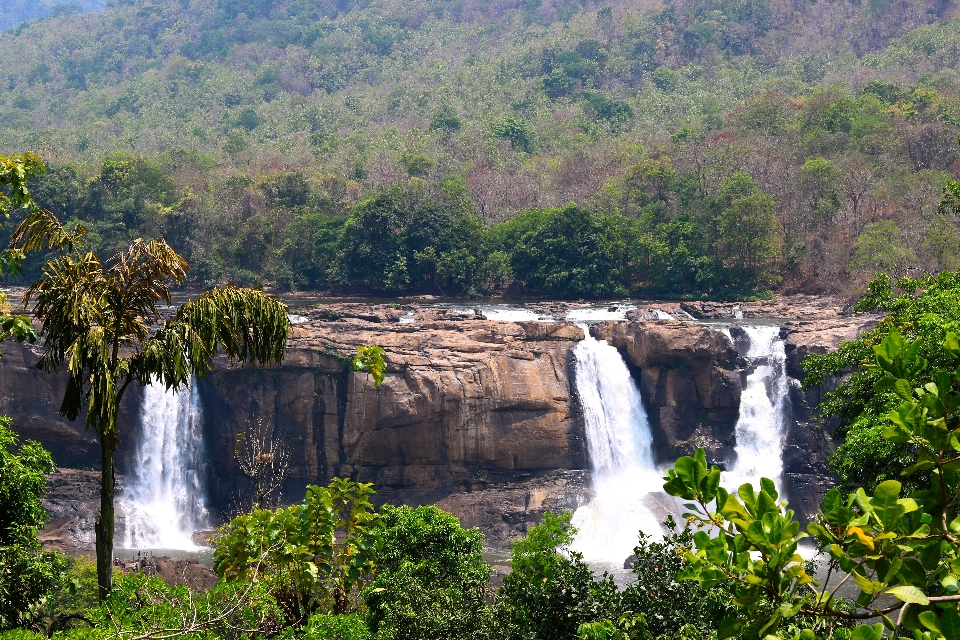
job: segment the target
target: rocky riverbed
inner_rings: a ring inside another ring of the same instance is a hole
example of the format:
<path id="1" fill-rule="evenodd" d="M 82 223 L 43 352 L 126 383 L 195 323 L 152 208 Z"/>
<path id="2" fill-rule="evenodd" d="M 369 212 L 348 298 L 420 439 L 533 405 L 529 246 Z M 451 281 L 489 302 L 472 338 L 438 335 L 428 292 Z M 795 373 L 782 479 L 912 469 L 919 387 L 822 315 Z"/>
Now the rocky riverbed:
<path id="1" fill-rule="evenodd" d="M 237 439 L 258 417 L 277 427 L 293 454 L 282 498 L 297 501 L 308 483 L 322 483 L 339 474 L 376 484 L 379 500 L 412 504 L 435 503 L 488 534 L 488 544 L 501 547 L 520 536 L 548 510 L 574 509 L 590 499 L 589 461 L 571 366 L 571 351 L 584 336 L 581 328 L 565 319 L 597 306 L 566 303 L 534 303 L 522 309 L 540 320 L 503 321 L 468 304 L 457 307 L 410 304 L 373 305 L 341 303 L 297 311 L 284 364 L 265 370 L 238 367 L 221 358 L 211 375 L 197 383 L 204 410 L 209 503 L 220 518 L 249 502 L 249 484 L 234 459 Z M 824 353 L 872 326 L 875 316 L 849 315 L 849 300 L 802 297 L 755 303 L 644 303 L 623 314 L 624 304 L 610 304 L 611 314 L 627 318 L 590 324 L 592 333 L 618 347 L 640 385 L 654 431 L 657 459 L 665 463 L 702 445 L 716 464 L 729 466 L 746 365 L 729 338 L 708 322 L 769 321 L 778 324 L 785 343 L 789 376 L 801 379 L 800 360 L 809 353 Z M 0 370 L 0 412 L 11 415 L 21 436 L 41 440 L 64 469 L 52 476 L 48 503 L 54 517 L 44 537 L 50 546 L 81 547 L 92 543 L 92 516 L 96 509 L 96 477 L 69 469 L 96 469 L 99 450 L 79 423 L 67 423 L 57 415 L 64 379 L 35 370 L 38 348 L 5 342 Z M 803 391 L 791 384 L 792 413 L 784 453 L 784 481 L 791 503 L 802 517 L 811 517 L 831 479 L 825 462 L 832 448 L 831 425 L 816 423 L 813 412 L 822 390 Z M 357 347 L 372 343 L 385 348 L 388 371 L 384 384 L 376 389 L 366 374 L 350 371 L 346 359 Z M 138 391 L 131 391 L 123 404 L 118 465 L 121 473 L 132 473 L 130 455 L 137 438 Z"/>

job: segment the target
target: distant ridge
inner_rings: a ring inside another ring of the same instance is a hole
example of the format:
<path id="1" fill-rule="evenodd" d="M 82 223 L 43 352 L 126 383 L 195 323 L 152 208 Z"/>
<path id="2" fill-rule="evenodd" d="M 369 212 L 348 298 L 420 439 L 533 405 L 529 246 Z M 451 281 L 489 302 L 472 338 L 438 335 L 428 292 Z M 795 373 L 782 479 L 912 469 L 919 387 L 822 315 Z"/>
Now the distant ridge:
<path id="1" fill-rule="evenodd" d="M 0 32 L 14 28 L 27 21 L 54 16 L 101 11 L 107 6 L 107 0 L 5 0 L 0 5 Z"/>

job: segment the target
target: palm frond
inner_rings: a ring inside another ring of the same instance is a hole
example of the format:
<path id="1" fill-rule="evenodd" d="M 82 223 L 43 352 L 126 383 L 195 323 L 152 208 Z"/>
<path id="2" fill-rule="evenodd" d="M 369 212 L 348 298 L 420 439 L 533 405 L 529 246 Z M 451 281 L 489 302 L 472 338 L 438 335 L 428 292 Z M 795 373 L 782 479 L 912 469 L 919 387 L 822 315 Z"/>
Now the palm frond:
<path id="1" fill-rule="evenodd" d="M 231 285 L 226 287 L 209 291 L 197 299 L 181 306 L 175 319 L 188 325 L 213 352 L 221 350 L 229 357 L 239 362 L 260 365 L 282 362 L 290 325 L 286 305 L 277 299 L 257 290 L 245 289 Z"/>
<path id="2" fill-rule="evenodd" d="M 282 362 L 290 325 L 286 306 L 278 300 L 259 291 L 230 286 L 222 289 L 215 289 L 180 307 L 175 318 L 166 322 L 143 346 L 135 358 L 133 366 L 139 383 L 147 384 L 154 380 L 160 381 L 168 388 L 179 388 L 186 383 L 192 373 L 202 377 L 211 369 L 213 357 L 220 351 L 238 362 L 262 365 Z"/>
<path id="3" fill-rule="evenodd" d="M 86 233 L 86 228 L 78 224 L 69 229 L 63 226 L 53 213 L 48 210 L 35 209 L 24 218 L 18 226 L 11 240 L 11 247 L 16 248 L 26 253 L 47 249 L 73 251 L 79 248 Z"/>

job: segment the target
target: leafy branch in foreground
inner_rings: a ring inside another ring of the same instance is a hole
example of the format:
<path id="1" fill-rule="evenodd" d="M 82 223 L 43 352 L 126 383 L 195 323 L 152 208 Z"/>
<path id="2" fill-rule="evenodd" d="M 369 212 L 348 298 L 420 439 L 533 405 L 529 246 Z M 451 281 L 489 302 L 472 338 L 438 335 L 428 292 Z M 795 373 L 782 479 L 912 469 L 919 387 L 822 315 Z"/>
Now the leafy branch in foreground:
<path id="1" fill-rule="evenodd" d="M 301 623 L 328 603 L 336 615 L 348 612 L 359 598 L 359 591 L 373 571 L 373 553 L 381 522 L 371 503 L 372 485 L 334 477 L 328 487 L 310 486 L 302 504 L 272 511 L 261 509 L 237 517 L 224 527 L 216 543 L 214 570 L 226 583 L 262 582 L 279 604 L 290 620 Z"/>
<path id="2" fill-rule="evenodd" d="M 917 640 L 956 640 L 960 635 L 960 515 L 957 508 L 960 475 L 960 338 L 949 332 L 941 346 L 940 366 L 932 370 L 920 353 L 920 342 L 906 340 L 894 329 L 873 348 L 877 392 L 893 391 L 901 403 L 888 414 L 883 438 L 910 448 L 915 462 L 903 472 L 924 477 L 924 485 L 904 498 L 900 481 L 882 481 L 870 495 L 861 488 L 844 498 L 836 487 L 826 494 L 820 513 L 804 535 L 769 479 L 762 478 L 759 491 L 747 483 L 733 495 L 720 486 L 721 472 L 715 467 L 708 470 L 703 449 L 693 457 L 681 457 L 668 472 L 664 488 L 670 494 L 689 501 L 690 521 L 714 531 L 700 530 L 693 536 L 696 548 L 687 554 L 688 567 L 680 575 L 707 587 L 727 583 L 733 586 L 737 611 L 723 620 L 717 633 L 720 640 L 739 634 L 746 640 L 769 637 L 793 622 L 800 640 L 812 640 L 816 634 L 814 619 L 880 622 L 853 628 L 853 640 L 880 640 L 885 626 L 897 636 L 909 630 Z M 808 573 L 798 552 L 799 540 L 810 536 L 830 557 L 824 584 L 819 584 Z M 837 597 L 839 587 L 851 581 L 860 589 L 852 608 Z M 917 383 L 918 378 L 934 382 Z"/>

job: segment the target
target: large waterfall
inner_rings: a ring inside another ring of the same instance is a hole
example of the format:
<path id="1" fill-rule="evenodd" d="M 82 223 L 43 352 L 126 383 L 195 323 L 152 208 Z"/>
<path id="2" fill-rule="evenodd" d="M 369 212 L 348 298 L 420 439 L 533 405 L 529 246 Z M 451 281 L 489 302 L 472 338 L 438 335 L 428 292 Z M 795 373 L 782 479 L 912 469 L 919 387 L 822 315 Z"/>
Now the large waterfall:
<path id="1" fill-rule="evenodd" d="M 726 475 L 725 485 L 730 489 L 734 489 L 747 482 L 758 485 L 761 477 L 773 479 L 782 498 L 783 449 L 787 426 L 789 382 L 786 371 L 786 357 L 784 343 L 779 334 L 779 326 L 748 326 L 742 327 L 749 340 L 749 346 L 745 356 L 755 368 L 748 376 L 741 397 L 738 421 L 735 428 L 736 463 Z"/>
<path id="2" fill-rule="evenodd" d="M 595 497 L 586 505 L 576 510 L 572 521 L 579 531 L 573 546 L 588 561 L 602 563 L 622 563 L 636 545 L 638 530 L 659 538 L 661 532 L 657 517 L 642 503 L 645 496 L 662 488 L 661 474 L 655 466 L 652 448 L 652 434 L 639 390 L 619 352 L 609 344 L 591 337 L 587 326 L 581 324 L 586 336 L 573 351 L 576 386 L 584 419 L 587 443 L 593 473 L 592 480 Z"/>
<path id="3" fill-rule="evenodd" d="M 190 537 L 194 531 L 206 528 L 209 524 L 203 482 L 204 453 L 201 404 L 194 380 L 190 387 L 178 392 L 168 391 L 161 385 L 149 385 L 143 389 L 140 416 L 140 434 L 128 476 L 129 482 L 121 497 L 121 502 L 126 518 L 125 546 L 129 549 L 193 549 L 197 547 Z"/>

